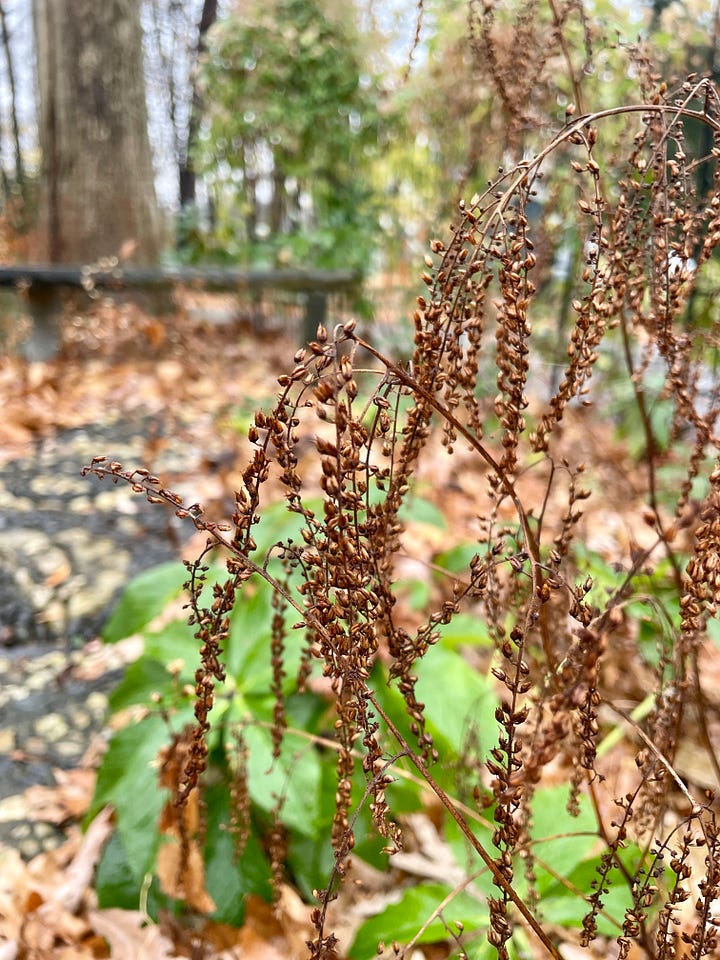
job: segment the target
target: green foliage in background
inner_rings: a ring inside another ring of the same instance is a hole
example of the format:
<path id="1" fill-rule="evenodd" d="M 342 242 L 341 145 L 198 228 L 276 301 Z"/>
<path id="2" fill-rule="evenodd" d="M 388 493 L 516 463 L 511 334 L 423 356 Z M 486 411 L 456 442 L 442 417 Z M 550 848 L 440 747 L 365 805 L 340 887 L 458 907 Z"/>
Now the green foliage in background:
<path id="1" fill-rule="evenodd" d="M 212 232 L 201 237 L 206 253 L 252 264 L 294 264 L 367 269 L 372 249 L 379 239 L 379 200 L 371 188 L 370 168 L 382 148 L 383 131 L 389 121 L 381 115 L 382 92 L 365 62 L 352 8 L 337 10 L 317 0 L 277 0 L 249 5 L 220 22 L 210 34 L 202 79 L 207 119 L 196 154 L 212 196 L 215 221 Z"/>

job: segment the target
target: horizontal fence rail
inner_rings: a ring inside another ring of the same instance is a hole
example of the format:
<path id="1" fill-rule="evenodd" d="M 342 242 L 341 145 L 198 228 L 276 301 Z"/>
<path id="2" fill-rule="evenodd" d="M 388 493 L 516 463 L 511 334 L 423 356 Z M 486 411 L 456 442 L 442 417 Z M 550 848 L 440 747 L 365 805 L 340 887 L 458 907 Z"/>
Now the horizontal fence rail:
<path id="1" fill-rule="evenodd" d="M 83 290 L 90 295 L 99 290 L 116 291 L 131 295 L 135 293 L 159 294 L 176 287 L 188 287 L 210 292 L 255 293 L 272 290 L 293 293 L 304 299 L 304 315 L 301 334 L 304 340 L 313 339 L 319 324 L 327 320 L 327 296 L 334 293 L 349 294 L 360 289 L 361 277 L 353 270 L 323 270 L 310 268 L 264 269 L 177 266 L 173 267 L 122 267 L 118 265 L 19 264 L 0 266 L 0 288 L 15 288 L 24 294 L 33 323 L 32 332 L 23 350 L 28 360 L 48 360 L 56 354 L 61 344 L 60 324 L 64 306 L 63 295 L 68 291 Z"/>

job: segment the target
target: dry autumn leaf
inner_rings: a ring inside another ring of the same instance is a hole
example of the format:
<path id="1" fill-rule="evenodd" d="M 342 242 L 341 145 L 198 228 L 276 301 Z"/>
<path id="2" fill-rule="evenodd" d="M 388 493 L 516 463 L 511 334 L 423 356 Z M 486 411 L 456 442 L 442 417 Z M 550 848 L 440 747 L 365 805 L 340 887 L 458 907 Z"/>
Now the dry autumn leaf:
<path id="1" fill-rule="evenodd" d="M 145 915 L 141 912 L 117 909 L 89 910 L 88 918 L 93 929 L 108 942 L 113 960 L 174 960 L 178 957 L 171 942 L 162 934 L 156 925 L 147 924 Z"/>
<path id="2" fill-rule="evenodd" d="M 87 810 L 91 800 L 96 778 L 95 771 L 90 769 L 63 770 L 58 768 L 53 771 L 58 785 L 51 787 L 40 785 L 30 786 L 23 795 L 27 804 L 29 818 L 56 824 L 60 824 L 80 818 Z"/>
<path id="3" fill-rule="evenodd" d="M 70 859 L 66 861 L 67 851 L 62 849 L 44 854 L 26 865 L 15 851 L 3 851 L 0 887 L 0 947 L 2 959 L 23 956 L 43 958 L 76 957 L 80 960 L 87 955 L 82 943 L 93 934 L 83 910 L 100 854 L 112 830 L 112 811 L 107 807 L 92 823 L 79 846 L 71 841 L 66 846 L 70 851 Z"/>
<path id="4" fill-rule="evenodd" d="M 200 826 L 200 792 L 196 789 L 189 794 L 185 803 L 179 806 L 171 799 L 164 805 L 160 818 L 159 828 L 165 839 L 158 852 L 157 863 L 157 873 L 161 889 L 170 896 L 184 900 L 193 909 L 205 914 L 211 914 L 217 908 L 205 886 L 205 870 L 202 848 L 199 840 Z M 176 752 L 171 749 L 164 751 L 161 772 L 161 785 L 172 790 L 183 769 L 185 750 L 182 744 Z"/>

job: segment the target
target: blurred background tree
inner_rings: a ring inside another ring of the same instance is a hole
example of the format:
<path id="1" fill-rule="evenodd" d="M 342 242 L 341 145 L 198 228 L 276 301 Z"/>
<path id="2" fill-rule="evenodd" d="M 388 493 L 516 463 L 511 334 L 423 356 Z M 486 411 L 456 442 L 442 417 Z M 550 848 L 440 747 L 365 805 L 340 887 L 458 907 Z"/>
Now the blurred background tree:
<path id="1" fill-rule="evenodd" d="M 43 255 L 52 262 L 91 263 L 122 250 L 126 259 L 149 264 L 159 259 L 162 237 L 148 133 L 139 0 L 121 0 L 99 5 L 90 0 L 34 0 L 39 100 L 38 127 L 42 160 L 40 170 L 40 217 L 45 241 Z"/>
<path id="2" fill-rule="evenodd" d="M 210 206 L 204 227 L 186 235 L 188 255 L 212 255 L 236 261 L 285 264 L 310 262 L 317 266 L 365 267 L 378 234 L 379 196 L 372 190 L 371 173 L 393 119 L 383 108 L 384 94 L 379 78 L 372 73 L 355 21 L 353 5 L 324 4 L 321 0 L 258 0 L 230 13 L 210 34 L 201 80 L 205 113 L 196 150 L 197 164 L 207 184 Z"/>
<path id="3" fill-rule="evenodd" d="M 205 53 L 207 32 L 218 19 L 218 0 L 190 0 L 186 3 L 175 0 L 153 0 L 146 4 L 146 71 L 149 103 L 161 116 L 160 122 L 155 124 L 161 137 L 170 141 L 172 158 L 177 172 L 178 227 L 177 242 L 180 248 L 186 243 L 183 228 L 185 222 L 192 219 L 197 197 L 197 177 L 193 156 L 203 111 L 203 106 L 198 80 L 200 60 Z"/>
<path id="4" fill-rule="evenodd" d="M 84 0 L 3 0 L 0 9 L 0 206 L 19 256 L 29 256 L 17 239 L 18 225 L 35 232 L 34 256 L 91 260 L 133 238 L 141 259 L 156 259 L 161 241 L 148 156 L 152 158 L 166 259 L 214 259 L 233 263 L 356 267 L 367 273 L 392 270 L 417 257 L 429 236 L 445 227 L 457 202 L 536 146 L 540 129 L 559 128 L 570 114 L 627 99 L 629 88 L 649 81 L 636 70 L 641 56 L 627 57 L 617 45 L 651 42 L 668 83 L 691 70 L 709 71 L 717 78 L 718 3 L 696 0 L 628 5 L 602 0 L 587 10 L 579 0 L 423 0 L 357 0 L 341 5 L 328 0 L 127 0 L 102 7 Z M 572 200 L 548 170 L 537 198 L 537 210 L 548 210 L 547 270 L 557 269 L 557 249 L 572 257 L 562 209 Z M 63 235 L 85 216 L 90 239 L 76 248 L 64 247 Z M 62 178 L 74 176 L 62 194 L 68 209 L 49 215 Z M 38 232 L 34 197 L 40 195 L 44 212 Z M 76 133 L 61 144 L 63 129 Z M 24 223 L 11 213 L 24 211 Z"/>

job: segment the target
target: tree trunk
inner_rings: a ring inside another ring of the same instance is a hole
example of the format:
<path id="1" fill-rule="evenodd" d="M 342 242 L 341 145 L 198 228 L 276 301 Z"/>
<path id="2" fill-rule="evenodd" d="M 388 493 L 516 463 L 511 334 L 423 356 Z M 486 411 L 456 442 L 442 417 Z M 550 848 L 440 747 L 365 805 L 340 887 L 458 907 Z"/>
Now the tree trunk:
<path id="1" fill-rule="evenodd" d="M 39 121 L 43 168 L 41 211 L 47 238 L 46 257 L 53 262 L 95 263 L 102 256 L 122 255 L 124 260 L 147 264 L 157 261 L 162 241 L 147 126 L 142 39 L 139 0 L 34 0 L 40 106 Z"/>
<path id="2" fill-rule="evenodd" d="M 179 158 L 179 192 L 180 204 L 182 208 L 188 207 L 196 201 L 196 175 L 191 154 L 199 129 L 202 110 L 201 96 L 197 80 L 197 61 L 204 51 L 205 47 L 205 39 L 207 32 L 217 19 L 217 0 L 204 0 L 200 21 L 198 25 L 198 39 L 195 55 L 195 61 L 191 68 L 191 74 L 192 94 L 186 148 Z"/>

